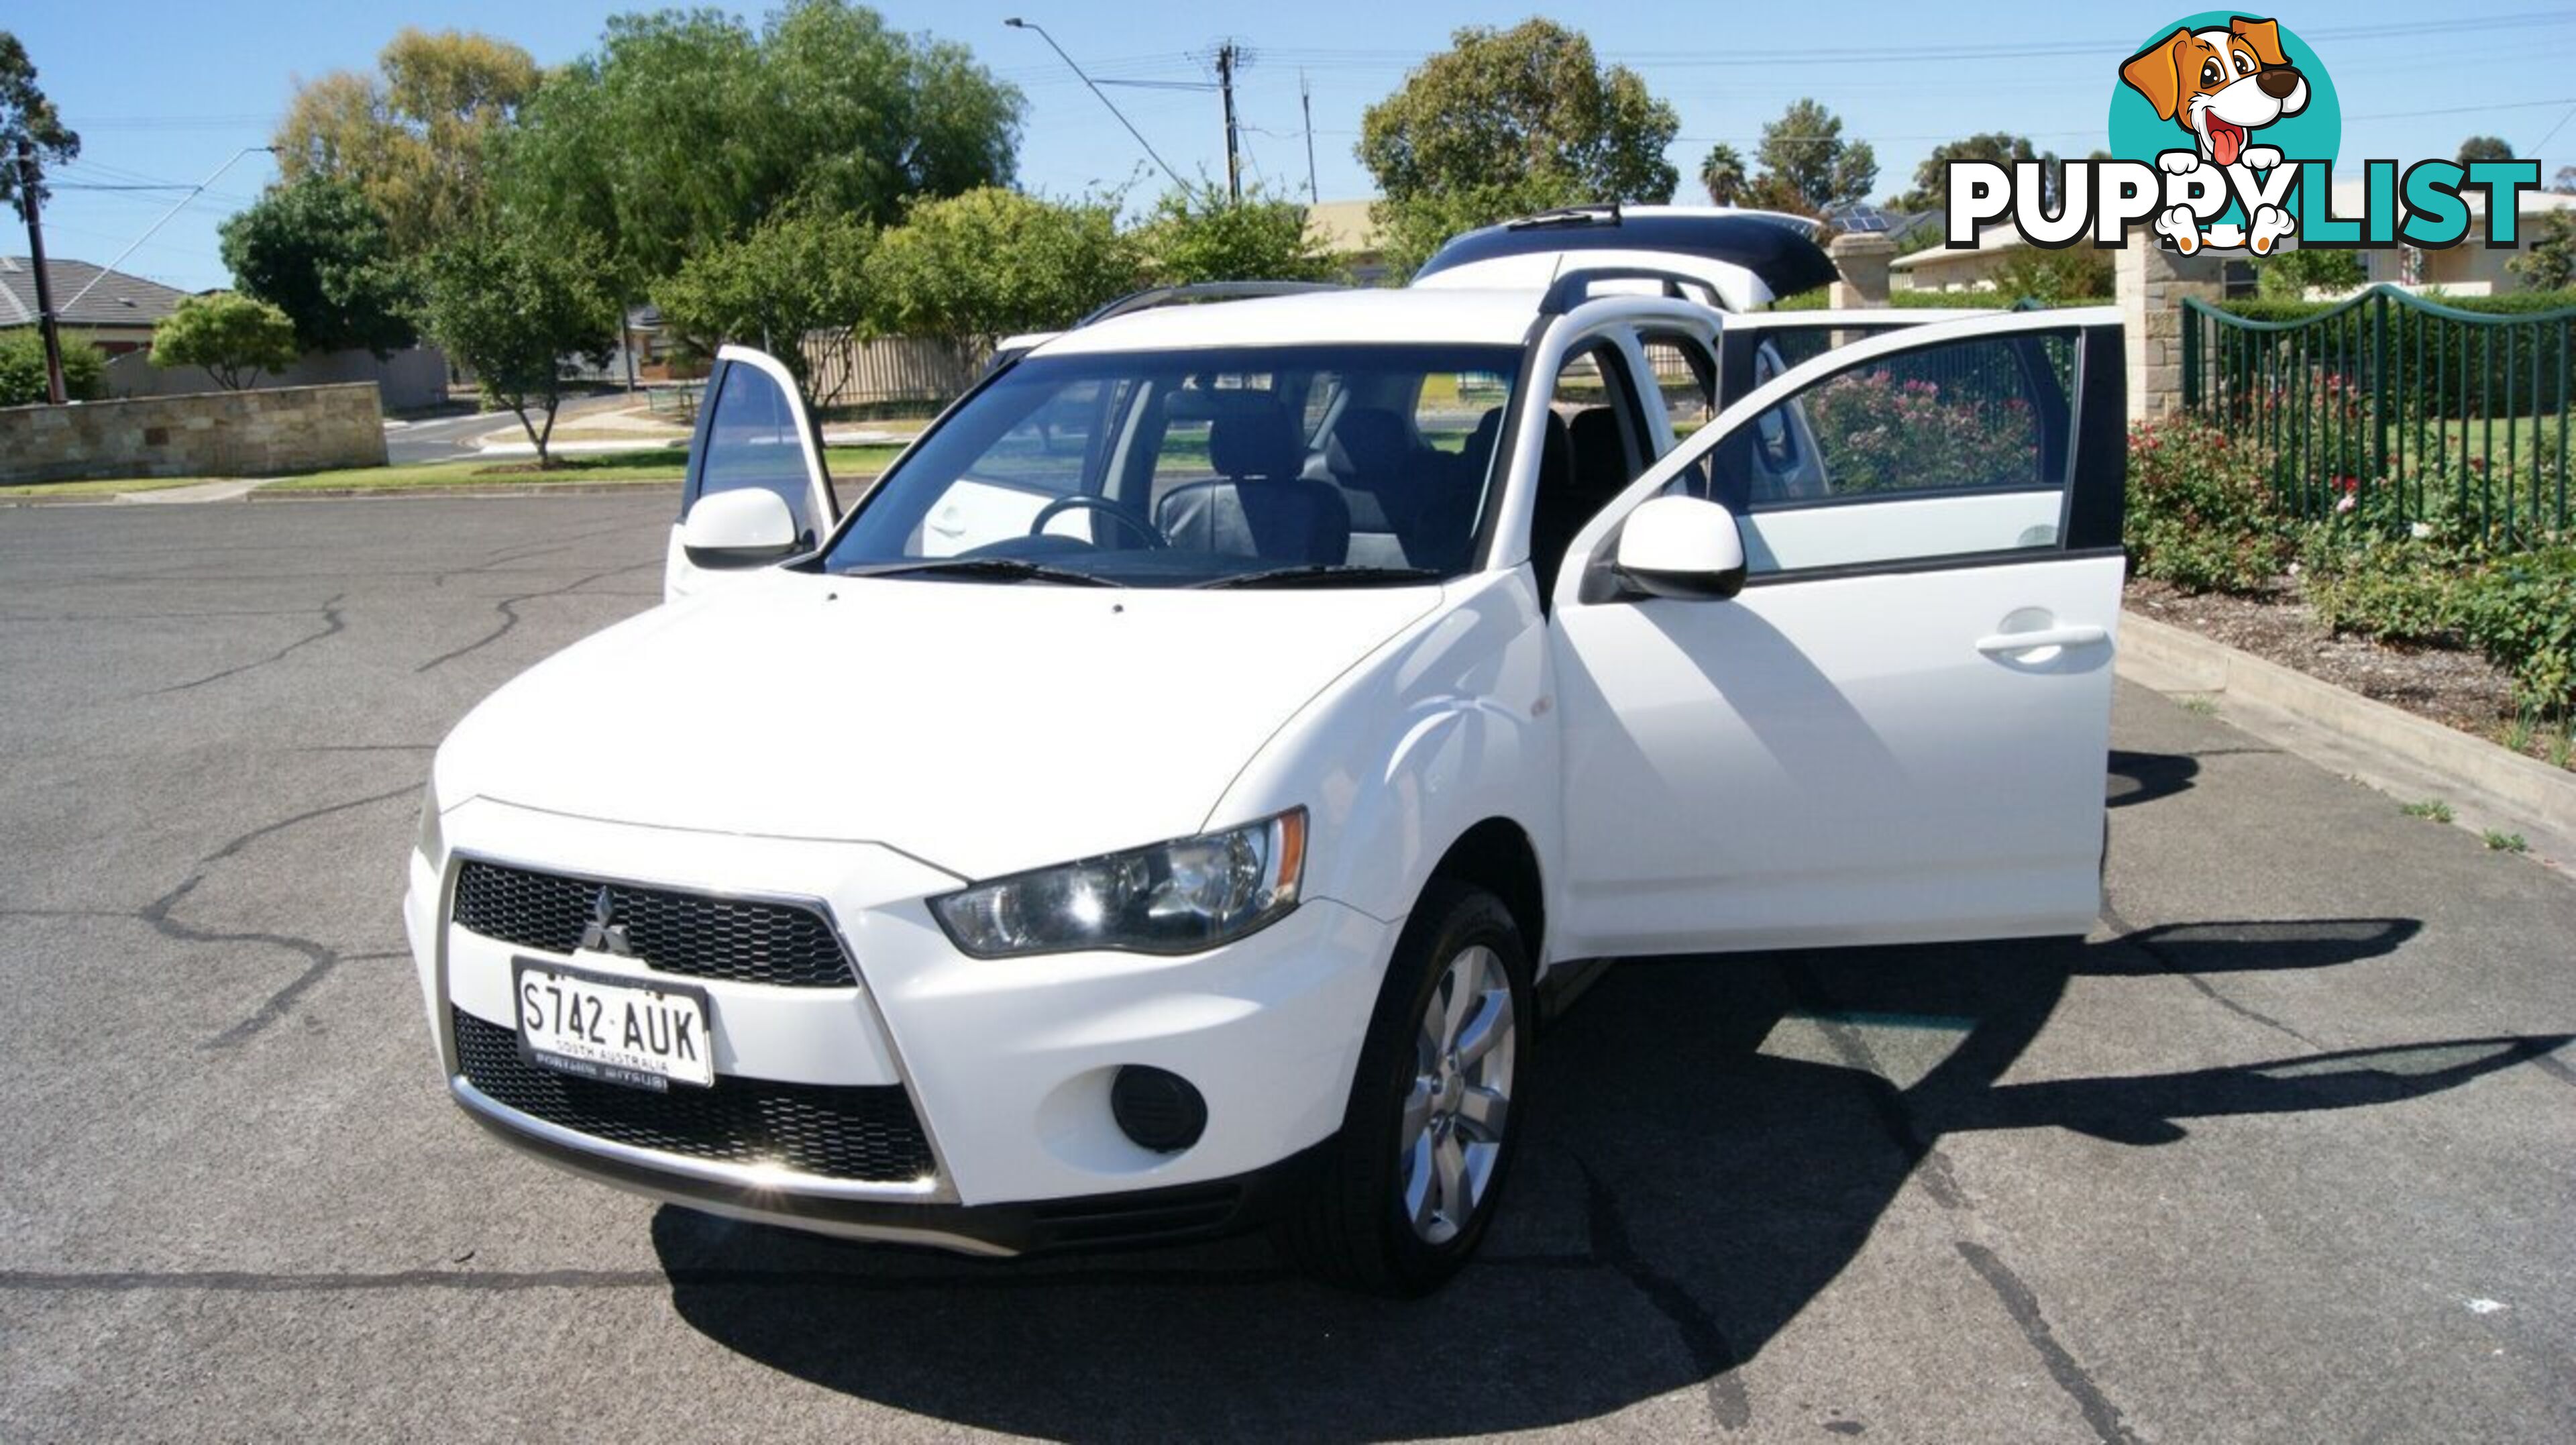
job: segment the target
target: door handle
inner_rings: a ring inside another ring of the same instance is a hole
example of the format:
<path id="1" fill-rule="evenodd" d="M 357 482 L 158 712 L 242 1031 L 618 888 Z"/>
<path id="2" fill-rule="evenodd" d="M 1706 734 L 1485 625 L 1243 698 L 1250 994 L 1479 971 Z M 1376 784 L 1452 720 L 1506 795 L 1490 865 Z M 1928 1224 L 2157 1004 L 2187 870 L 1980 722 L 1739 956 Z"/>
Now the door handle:
<path id="1" fill-rule="evenodd" d="M 2110 639 L 2108 629 L 2099 625 L 2073 624 L 2029 631 L 1998 633 L 1978 639 L 1975 649 L 1986 655 L 2000 655 L 2037 650 L 2042 648 L 2087 646 L 2105 643 Z"/>

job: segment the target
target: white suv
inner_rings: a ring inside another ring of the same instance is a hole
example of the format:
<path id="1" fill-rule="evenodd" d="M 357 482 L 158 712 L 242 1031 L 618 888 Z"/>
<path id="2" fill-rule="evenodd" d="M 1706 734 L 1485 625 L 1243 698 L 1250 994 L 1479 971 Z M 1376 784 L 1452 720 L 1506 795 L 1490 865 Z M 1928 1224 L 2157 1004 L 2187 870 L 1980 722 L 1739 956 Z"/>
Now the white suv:
<path id="1" fill-rule="evenodd" d="M 1158 307 L 1081 325 L 1005 361 L 842 510 L 795 386 L 769 357 L 729 349 L 710 380 L 668 568 L 673 601 L 579 643 L 501 688 L 437 753 L 405 909 L 431 1025 L 454 1097 L 500 1137 L 583 1174 L 705 1210 L 810 1229 L 993 1253 L 1215 1233 L 1270 1220 L 1294 1256 L 1362 1288 L 1427 1290 L 1476 1248 L 1513 1160 L 1542 1002 L 1617 957 L 2081 932 L 2095 916 L 2121 548 L 2123 356 L 2115 313 L 1752 312 L 1832 273 L 1802 232 L 1755 214 L 1575 211 L 1460 237 L 1412 287 Z"/>

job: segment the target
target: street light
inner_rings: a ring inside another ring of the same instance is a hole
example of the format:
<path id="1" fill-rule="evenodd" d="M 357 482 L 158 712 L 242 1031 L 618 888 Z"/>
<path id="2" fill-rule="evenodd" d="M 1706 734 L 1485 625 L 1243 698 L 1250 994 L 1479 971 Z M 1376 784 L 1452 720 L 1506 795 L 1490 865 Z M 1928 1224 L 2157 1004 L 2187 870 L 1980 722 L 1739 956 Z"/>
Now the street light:
<path id="1" fill-rule="evenodd" d="M 1176 186 L 1186 191 L 1188 184 L 1154 149 L 1140 132 L 1042 26 L 1013 16 L 1003 21 L 1007 27 L 1029 30 L 1039 34 L 1103 104 L 1116 116 L 1152 159 L 1169 175 Z"/>

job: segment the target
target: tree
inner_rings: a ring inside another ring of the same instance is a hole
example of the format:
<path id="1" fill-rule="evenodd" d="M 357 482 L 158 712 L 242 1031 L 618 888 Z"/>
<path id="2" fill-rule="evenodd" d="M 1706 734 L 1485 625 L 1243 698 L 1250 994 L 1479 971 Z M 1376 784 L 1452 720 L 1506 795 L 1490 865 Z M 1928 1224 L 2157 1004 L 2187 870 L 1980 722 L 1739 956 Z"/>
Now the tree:
<path id="1" fill-rule="evenodd" d="M 2105 299 L 2114 293 L 2114 268 L 2110 255 L 2085 244 L 2052 250 L 2024 245 L 2013 248 L 1994 272 L 1996 294 L 2013 300 L 2032 299 L 2044 306 L 2056 306 L 2072 301 Z"/>
<path id="2" fill-rule="evenodd" d="M 2535 290 L 2550 291 L 2563 290 L 2576 283 L 2576 210 L 2561 209 L 2549 212 L 2539 221 L 2523 253 L 2507 261 L 2508 270 Z"/>
<path id="3" fill-rule="evenodd" d="M 20 327 L 0 332 L 0 407 L 42 404 L 48 400 L 47 372 L 42 339 L 33 328 Z M 61 338 L 61 357 L 68 398 L 78 400 L 98 400 L 106 396 L 104 354 L 88 337 L 66 333 Z"/>
<path id="4" fill-rule="evenodd" d="M 1946 212 L 1949 192 L 1949 167 L 1953 162 L 1984 161 L 2010 166 L 2015 162 L 2039 160 L 2039 154 L 2027 137 L 2002 132 L 1976 134 L 1939 145 L 1915 168 L 1913 188 L 1895 199 L 1893 208 L 1909 213 Z"/>
<path id="5" fill-rule="evenodd" d="M 668 326 L 705 354 L 728 340 L 755 345 L 776 355 L 802 382 L 806 373 L 801 337 L 810 330 L 860 323 L 868 305 L 864 271 L 876 234 L 857 218 L 815 209 L 767 221 L 739 240 L 722 243 L 689 258 L 673 276 L 654 284 L 650 294 Z"/>
<path id="6" fill-rule="evenodd" d="M 233 293 L 219 292 L 189 297 L 155 325 L 149 360 L 156 367 L 198 366 L 222 387 L 236 391 L 254 385 L 261 371 L 280 369 L 293 363 L 299 353 L 294 327 L 284 312 L 272 304 Z"/>
<path id="7" fill-rule="evenodd" d="M 606 359 L 620 320 L 618 304 L 606 282 L 608 268 L 602 243 L 584 232 L 494 221 L 462 234 L 427 258 L 423 326 L 449 354 L 474 372 L 487 399 L 517 415 L 536 450 L 540 468 L 552 466 L 549 438 L 565 389 L 563 358 L 576 352 Z"/>
<path id="8" fill-rule="evenodd" d="M 1147 275 L 1154 284 L 1172 285 L 1219 280 L 1326 280 L 1338 268 L 1307 228 L 1307 208 L 1292 201 L 1254 194 L 1238 204 L 1212 183 L 1192 189 L 1172 191 L 1162 196 L 1148 219 L 1130 236 Z"/>
<path id="9" fill-rule="evenodd" d="M 1625 66 L 1600 66 L 1586 36 L 1550 21 L 1533 18 L 1509 30 L 1469 26 L 1453 32 L 1453 46 L 1412 71 L 1400 89 L 1365 112 L 1357 155 L 1374 176 L 1385 199 L 1375 213 L 1388 232 L 1388 259 L 1402 269 L 1418 264 L 1446 234 L 1536 210 L 1581 203 L 1670 200 L 1679 176 L 1664 154 L 1678 131 L 1677 114 Z"/>
<path id="10" fill-rule="evenodd" d="M 2509 161 L 2515 159 L 2515 152 L 2507 141 L 2491 135 L 2475 135 L 2463 140 L 2457 155 L 2458 163 L 2464 166 L 2479 161 Z"/>
<path id="11" fill-rule="evenodd" d="M 1861 200 L 1876 184 L 1877 170 L 1874 151 L 1866 142 L 1843 140 L 1841 119 L 1813 99 L 1801 99 L 1791 104 L 1780 119 L 1765 126 L 1756 156 L 1763 169 L 1756 182 L 1756 194 L 1777 208 L 1817 215 Z"/>
<path id="12" fill-rule="evenodd" d="M 2576 194 L 2576 165 L 2567 165 L 2559 168 L 2554 174 L 2549 189 L 2553 192 L 2561 194 Z"/>
<path id="13" fill-rule="evenodd" d="M 2346 292 L 2367 283 L 2367 272 L 2358 254 L 2350 250 L 2293 248 L 2253 261 L 2258 291 L 2263 296 L 2284 299 L 2302 299 L 2311 287 Z"/>
<path id="14" fill-rule="evenodd" d="M 950 198 L 915 201 L 902 224 L 882 232 L 863 273 L 871 300 L 870 328 L 880 334 L 926 336 L 944 340 L 966 356 L 981 355 L 1010 333 L 1061 328 L 1138 284 L 1141 271 L 1131 245 L 1117 233 L 1111 206 L 1096 203 L 1064 204 L 989 186 Z"/>
<path id="15" fill-rule="evenodd" d="M 11 203 L 25 220 L 27 207 L 21 192 L 20 145 L 28 146 L 40 164 L 61 165 L 76 159 L 81 145 L 77 134 L 63 125 L 56 110 L 36 84 L 37 73 L 20 41 L 12 33 L 0 30 L 0 201 Z M 34 199 L 41 204 L 48 194 L 40 179 L 36 184 Z"/>
<path id="16" fill-rule="evenodd" d="M 1735 206 L 1743 196 L 1749 183 L 1749 176 L 1742 156 L 1734 147 L 1720 142 L 1713 146 L 1701 164 L 1698 176 L 1712 203 L 1721 206 Z"/>
<path id="17" fill-rule="evenodd" d="M 253 205 L 227 220 L 220 229 L 221 255 L 243 295 L 274 304 L 290 318 L 303 350 L 330 351 L 362 347 L 382 357 L 415 341 L 414 304 L 382 218 L 354 184 L 310 172 L 298 180 L 271 186 Z"/>
<path id="18" fill-rule="evenodd" d="M 548 77 L 522 115 L 502 155 L 498 179 L 506 204 L 529 214 L 596 231 L 606 240 L 630 295 L 677 271 L 683 259 L 746 233 L 769 217 L 806 204 L 881 226 L 899 220 L 909 197 L 951 195 L 1012 178 L 1023 99 L 958 46 L 893 32 L 875 12 L 840 0 L 792 0 L 757 32 L 722 11 L 699 10 L 613 16 L 597 50 Z"/>
<path id="19" fill-rule="evenodd" d="M 452 30 L 432 34 L 407 26 L 379 53 L 378 76 L 339 71 L 300 86 L 275 136 L 281 177 L 290 184 L 312 174 L 355 186 L 379 214 L 398 254 L 418 254 L 479 220 L 487 203 L 486 168 L 495 140 L 538 86 L 539 72 L 528 52 L 504 40 Z"/>

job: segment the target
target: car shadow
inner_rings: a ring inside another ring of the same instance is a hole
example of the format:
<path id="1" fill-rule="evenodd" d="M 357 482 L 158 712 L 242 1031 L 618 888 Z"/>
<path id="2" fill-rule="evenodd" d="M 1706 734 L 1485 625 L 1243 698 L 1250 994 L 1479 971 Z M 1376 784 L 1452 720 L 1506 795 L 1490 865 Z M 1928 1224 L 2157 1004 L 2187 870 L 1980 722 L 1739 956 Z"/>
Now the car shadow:
<path id="1" fill-rule="evenodd" d="M 2185 1147 L 2196 1119 L 2367 1107 L 2446 1090 L 2566 1044 L 2568 1035 L 2436 1040 L 2368 1051 L 2303 1051 L 2285 1035 L 2283 1058 L 2211 1067 L 2001 1084 L 2078 977 L 2229 973 L 2330 968 L 2388 954 L 2419 930 L 2411 919 L 2363 919 L 2161 927 L 2105 941 L 1803 952 L 1622 965 L 1555 1028 L 1538 1053 L 1539 1090 L 1513 1191 L 1479 1261 L 1431 1302 L 1356 1298 L 1285 1271 L 1258 1237 L 1161 1251 L 996 1263 L 815 1238 L 664 1207 L 651 1230 L 680 1317 L 713 1340 L 772 1368 L 846 1394 L 959 1425 L 1060 1438 L 1398 1439 L 1508 1431 L 1590 1419 L 1695 1384 L 1722 1425 L 1743 1425 L 1753 1408 L 1732 1368 L 1752 1358 L 1851 1262 L 1909 1178 L 1943 1207 L 1963 1207 L 1937 1143 L 1955 1131 L 2057 1127 L 2136 1146 Z"/>
<path id="2" fill-rule="evenodd" d="M 2191 789 L 2201 766 L 2197 759 L 2187 754 L 2152 753 L 2115 749 L 2109 755 L 2107 801 L 2109 807 L 2133 806 L 2167 797 Z"/>

